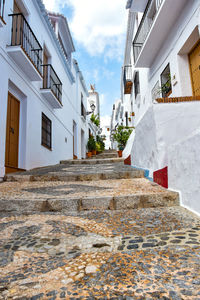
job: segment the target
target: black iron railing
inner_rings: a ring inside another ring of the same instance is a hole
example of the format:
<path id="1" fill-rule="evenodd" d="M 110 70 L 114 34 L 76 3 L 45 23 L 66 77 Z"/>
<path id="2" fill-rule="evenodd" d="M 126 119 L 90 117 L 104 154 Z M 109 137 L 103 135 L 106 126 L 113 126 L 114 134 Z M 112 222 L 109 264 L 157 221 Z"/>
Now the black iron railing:
<path id="1" fill-rule="evenodd" d="M 162 3 L 165 0 L 149 0 L 148 2 L 141 21 L 134 39 L 133 44 L 133 49 L 134 59 L 136 63 L 142 49 L 144 43 L 149 33 L 156 16 L 160 8 Z"/>
<path id="2" fill-rule="evenodd" d="M 130 82 L 131 81 L 132 83 L 132 66 L 125 66 L 124 69 L 124 84 L 126 84 L 126 82 Z"/>
<path id="3" fill-rule="evenodd" d="M 4 19 L 4 12 L 5 4 L 5 0 L 0 0 L 0 15 L 1 19 Z"/>
<path id="4" fill-rule="evenodd" d="M 21 12 L 16 14 L 12 14 L 8 16 L 12 16 L 12 25 L 11 42 L 11 46 L 21 46 L 24 51 L 30 60 L 39 72 L 41 75 L 42 73 L 42 48 L 31 28 L 27 21 Z"/>
<path id="5" fill-rule="evenodd" d="M 46 64 L 41 66 L 43 66 L 43 89 L 50 89 L 59 102 L 62 104 L 62 83 L 56 73 L 51 64 Z"/>
<path id="6" fill-rule="evenodd" d="M 132 86 L 133 82 L 132 75 L 132 67 L 130 66 L 124 66 L 124 80 L 123 78 L 124 84 L 124 93 L 127 94 L 131 94 Z"/>

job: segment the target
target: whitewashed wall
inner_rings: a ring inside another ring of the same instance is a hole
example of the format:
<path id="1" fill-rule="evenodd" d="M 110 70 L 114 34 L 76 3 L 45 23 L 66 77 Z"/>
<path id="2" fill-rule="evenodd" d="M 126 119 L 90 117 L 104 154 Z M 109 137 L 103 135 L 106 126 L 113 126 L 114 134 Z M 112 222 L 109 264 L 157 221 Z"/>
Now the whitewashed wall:
<path id="1" fill-rule="evenodd" d="M 173 145 L 169 148 L 168 155 L 168 161 L 169 183 L 169 188 L 176 190 L 181 192 L 181 204 L 191 210 L 200 215 L 200 161 L 199 156 L 200 134 L 200 128 L 198 128 L 191 136 L 187 137 L 183 140 Z"/>
<path id="2" fill-rule="evenodd" d="M 0 77 L 0 131 L 1 135 L 0 152 L 0 177 L 4 176 L 6 128 L 7 104 L 8 91 L 12 92 L 20 101 L 21 105 L 20 120 L 19 155 L 19 168 L 30 169 L 35 167 L 49 165 L 58 163 L 63 159 L 69 159 L 73 157 L 73 122 L 75 121 L 77 125 L 77 147 L 76 151 L 78 158 L 85 156 L 85 150 L 83 150 L 83 144 L 81 141 L 81 132 L 85 132 L 84 141 L 86 147 L 88 135 L 88 126 L 87 122 L 83 121 L 80 115 L 81 106 L 80 99 L 80 93 L 82 92 L 84 96 L 85 106 L 86 107 L 87 96 L 81 83 L 80 78 L 73 66 L 69 70 L 64 63 L 42 14 L 36 0 L 31 1 L 23 0 L 24 4 L 30 14 L 27 18 L 30 25 L 33 31 L 41 45 L 46 47 L 51 56 L 50 61 L 58 76 L 63 83 L 62 98 L 63 107 L 60 109 L 54 109 L 42 95 L 40 91 L 42 87 L 42 81 L 38 82 L 31 82 L 27 76 L 7 53 L 7 47 L 10 43 L 11 37 L 11 26 L 12 18 L 7 15 L 12 12 L 13 6 L 13 1 L 6 1 L 5 16 L 6 24 L 0 30 L 0 64 L 1 68 Z M 52 152 L 41 145 L 41 121 L 42 111 L 52 122 Z M 72 81 L 73 75 L 76 82 Z"/>

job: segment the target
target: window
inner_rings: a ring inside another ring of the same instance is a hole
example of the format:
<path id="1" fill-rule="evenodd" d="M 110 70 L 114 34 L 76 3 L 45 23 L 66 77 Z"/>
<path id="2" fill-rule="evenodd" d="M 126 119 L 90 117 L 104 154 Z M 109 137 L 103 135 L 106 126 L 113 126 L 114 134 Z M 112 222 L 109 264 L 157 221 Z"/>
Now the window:
<path id="1" fill-rule="evenodd" d="M 128 127 L 128 112 L 126 110 L 125 115 L 126 123 L 126 127 Z"/>
<path id="2" fill-rule="evenodd" d="M 170 69 L 170 65 L 168 64 L 166 68 L 164 70 L 161 75 L 161 88 L 162 96 L 163 98 L 167 97 L 172 93 L 171 80 Z"/>
<path id="3" fill-rule="evenodd" d="M 83 95 L 81 92 L 81 117 L 82 115 L 85 119 L 86 115 L 86 111 L 83 103 Z"/>
<path id="4" fill-rule="evenodd" d="M 160 90 L 159 81 L 157 81 L 151 92 L 152 97 L 152 101 L 153 103 L 156 99 L 160 98 Z"/>
<path id="5" fill-rule="evenodd" d="M 48 147 L 46 148 L 51 149 L 52 147 L 51 135 L 52 127 L 52 123 L 50 119 L 43 113 L 42 114 L 42 142 L 41 142 L 43 146 Z"/>
<path id="6" fill-rule="evenodd" d="M 134 79 L 134 84 L 135 98 L 136 98 L 139 93 L 140 95 L 140 87 L 139 76 L 139 72 L 136 72 Z"/>
<path id="7" fill-rule="evenodd" d="M 68 58 L 68 55 L 65 48 L 61 37 L 59 33 L 58 34 L 58 39 L 62 48 L 62 49 L 64 53 L 64 55 L 67 61 Z"/>

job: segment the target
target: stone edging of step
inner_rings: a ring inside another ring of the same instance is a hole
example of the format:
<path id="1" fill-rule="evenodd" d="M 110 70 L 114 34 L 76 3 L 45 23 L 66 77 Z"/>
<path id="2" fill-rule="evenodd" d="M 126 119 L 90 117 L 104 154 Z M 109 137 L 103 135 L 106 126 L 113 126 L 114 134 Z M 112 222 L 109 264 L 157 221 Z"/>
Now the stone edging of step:
<path id="1" fill-rule="evenodd" d="M 139 194 L 130 195 L 116 196 L 91 197 L 87 197 L 63 199 L 64 198 L 56 199 L 51 198 L 45 199 L 40 199 L 36 200 L 30 199 L 0 199 L 1 212 L 5 211 L 6 212 L 16 211 L 27 212 L 47 212 L 78 211 L 107 210 L 124 210 L 131 209 L 163 207 L 170 207 L 179 205 L 179 194 L 171 191 L 165 193 Z"/>

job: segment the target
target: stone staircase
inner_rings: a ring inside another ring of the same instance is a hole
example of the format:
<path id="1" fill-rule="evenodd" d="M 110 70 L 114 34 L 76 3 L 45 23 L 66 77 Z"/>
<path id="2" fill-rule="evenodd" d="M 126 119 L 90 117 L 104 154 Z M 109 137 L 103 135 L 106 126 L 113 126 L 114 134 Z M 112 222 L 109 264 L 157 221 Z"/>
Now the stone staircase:
<path id="1" fill-rule="evenodd" d="M 15 211 L 24 212 L 74 212 L 100 210 L 122 210 L 144 208 L 169 207 L 179 205 L 179 193 L 171 192 L 144 178 L 144 172 L 140 170 L 124 165 L 123 159 L 117 157 L 117 152 L 111 151 L 106 151 L 92 159 L 72 160 L 62 161 L 57 165 L 34 169 L 26 172 L 21 172 L 7 175 L 4 179 L 6 181 L 0 185 L 0 203 L 1 211 L 11 212 Z"/>

